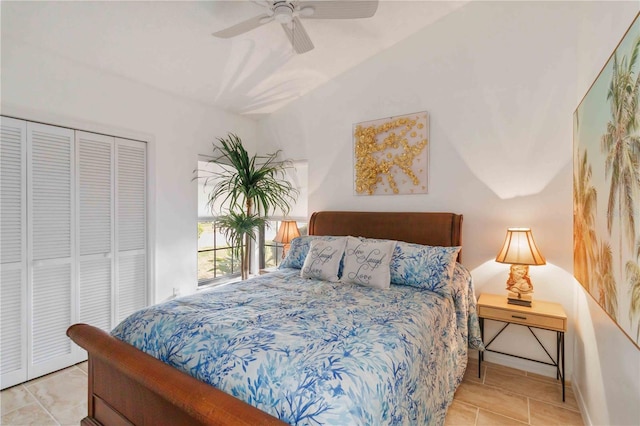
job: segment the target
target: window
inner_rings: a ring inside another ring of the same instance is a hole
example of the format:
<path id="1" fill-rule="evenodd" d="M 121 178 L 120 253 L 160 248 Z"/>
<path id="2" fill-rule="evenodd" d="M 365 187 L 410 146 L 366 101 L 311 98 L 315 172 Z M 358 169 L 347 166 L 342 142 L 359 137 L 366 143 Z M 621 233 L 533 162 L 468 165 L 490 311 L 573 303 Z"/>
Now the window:
<path id="1" fill-rule="evenodd" d="M 209 163 L 207 157 L 200 157 L 198 163 L 198 286 L 224 282 L 241 275 L 241 260 L 235 256 L 231 247 L 220 229 L 216 227 L 215 218 L 208 205 L 208 194 L 211 187 L 205 187 L 205 179 L 221 167 L 213 163 Z M 283 245 L 273 241 L 280 225 L 285 216 L 282 212 L 275 212 L 270 218 L 267 226 L 259 231 L 258 240 L 251 250 L 258 250 L 257 262 L 260 269 L 278 266 L 282 261 Z M 301 235 L 307 235 L 307 175 L 308 166 L 307 161 L 294 161 L 292 168 L 288 169 L 286 177 L 299 192 L 297 201 L 287 216 L 287 220 L 296 220 Z M 213 211 L 218 212 L 225 206 L 215 205 Z"/>
<path id="2" fill-rule="evenodd" d="M 198 225 L 198 284 L 201 285 L 236 277 L 240 275 L 240 260 L 233 254 L 233 249 L 228 243 L 223 234 L 216 226 L 215 220 L 207 221 L 203 221 L 199 220 Z"/>
<path id="3" fill-rule="evenodd" d="M 260 260 L 260 269 L 275 267 L 279 266 L 282 260 L 283 248 L 283 244 L 279 243 L 273 241 L 282 221 L 276 220 L 270 220 L 265 228 L 260 233 L 260 237 L 259 246 L 261 247 Z M 308 235 L 307 222 L 297 221 L 297 225 L 301 235 Z"/>
<path id="4" fill-rule="evenodd" d="M 215 171 L 216 165 L 208 162 L 205 158 L 201 158 L 198 162 L 198 260 L 198 286 L 223 282 L 240 276 L 241 272 L 240 260 L 233 252 L 232 248 L 222 232 L 216 225 L 215 219 L 208 205 L 208 196 L 209 188 L 205 186 L 205 178 Z M 219 211 L 219 206 L 216 206 L 215 211 Z"/>
<path id="5" fill-rule="evenodd" d="M 291 162 L 293 167 L 287 170 L 286 178 L 299 192 L 296 203 L 292 206 L 290 212 L 286 216 L 281 212 L 275 212 L 271 217 L 265 229 L 261 230 L 258 243 L 259 251 L 259 261 L 260 269 L 275 267 L 281 263 L 282 259 L 283 245 L 273 241 L 280 226 L 281 221 L 285 219 L 290 220 L 296 220 L 301 235 L 307 235 L 307 212 L 308 190 L 308 162 L 304 160 L 300 160 Z"/>

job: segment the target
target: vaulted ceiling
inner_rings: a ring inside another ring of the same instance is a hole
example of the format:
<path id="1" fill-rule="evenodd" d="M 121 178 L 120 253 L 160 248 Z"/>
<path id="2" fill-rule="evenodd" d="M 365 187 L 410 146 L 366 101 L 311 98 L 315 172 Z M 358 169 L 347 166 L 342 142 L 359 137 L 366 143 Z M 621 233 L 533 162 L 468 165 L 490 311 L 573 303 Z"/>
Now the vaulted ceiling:
<path id="1" fill-rule="evenodd" d="M 374 17 L 355 20 L 303 20 L 305 27 L 316 48 L 301 55 L 295 54 L 280 25 L 272 22 L 232 39 L 214 38 L 212 33 L 263 13 L 264 9 L 254 1 L 96 1 L 0 2 L 2 44 L 18 42 L 48 51 L 77 63 L 121 76 L 183 97 L 238 113 L 257 117 L 274 111 L 412 34 L 468 2 L 434 1 L 381 1 Z"/>

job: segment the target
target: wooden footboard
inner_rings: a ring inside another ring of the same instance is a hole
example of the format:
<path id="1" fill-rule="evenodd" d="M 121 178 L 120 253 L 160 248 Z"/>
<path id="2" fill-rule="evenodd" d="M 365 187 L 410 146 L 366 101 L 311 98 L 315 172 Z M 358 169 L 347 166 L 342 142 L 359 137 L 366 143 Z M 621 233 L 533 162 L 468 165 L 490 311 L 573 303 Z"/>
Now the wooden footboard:
<path id="1" fill-rule="evenodd" d="M 75 324 L 68 329 L 67 334 L 72 340 L 88 352 L 89 358 L 88 416 L 82 421 L 81 425 L 203 425 L 285 425 L 281 421 L 258 409 L 180 371 L 111 336 L 98 328 L 84 324 Z"/>

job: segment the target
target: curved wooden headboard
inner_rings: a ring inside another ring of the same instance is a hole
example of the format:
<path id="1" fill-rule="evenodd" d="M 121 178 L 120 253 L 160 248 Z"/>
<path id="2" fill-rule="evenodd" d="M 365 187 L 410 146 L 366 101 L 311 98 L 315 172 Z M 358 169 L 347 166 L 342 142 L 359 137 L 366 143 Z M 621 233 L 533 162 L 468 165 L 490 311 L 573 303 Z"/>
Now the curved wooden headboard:
<path id="1" fill-rule="evenodd" d="M 434 246 L 462 246 L 462 215 L 458 214 L 442 212 L 365 212 L 343 211 L 321 211 L 312 214 L 309 224 L 309 235 L 349 235 L 363 237 L 395 240 Z M 458 263 L 462 260 L 461 251 L 458 257 Z"/>

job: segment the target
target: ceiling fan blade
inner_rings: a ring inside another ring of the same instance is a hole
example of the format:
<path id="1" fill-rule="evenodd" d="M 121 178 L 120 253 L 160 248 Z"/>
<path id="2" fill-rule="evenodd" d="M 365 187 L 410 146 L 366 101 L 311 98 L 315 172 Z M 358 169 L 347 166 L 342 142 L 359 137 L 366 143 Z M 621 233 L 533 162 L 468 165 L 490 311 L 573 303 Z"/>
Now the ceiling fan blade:
<path id="1" fill-rule="evenodd" d="M 372 0 L 370 1 L 300 1 L 298 4 L 299 11 L 300 10 L 310 7 L 314 10 L 310 15 L 302 14 L 301 17 L 305 19 L 352 19 L 372 17 L 377 11 L 379 0 Z"/>
<path id="2" fill-rule="evenodd" d="M 271 21 L 271 16 L 264 14 L 266 15 L 260 15 L 237 24 L 222 30 L 213 33 L 213 36 L 221 38 L 230 38 L 250 31 L 266 23 Z"/>
<path id="3" fill-rule="evenodd" d="M 270 8 L 272 4 L 270 1 L 264 0 L 253 0 L 253 3 L 259 4 L 258 5 L 266 8 Z"/>
<path id="4" fill-rule="evenodd" d="M 312 50 L 314 46 L 309 37 L 300 20 L 295 16 L 292 21 L 292 28 L 290 28 L 288 24 L 282 24 L 282 28 L 283 28 L 293 47 L 296 53 L 301 54 Z"/>

